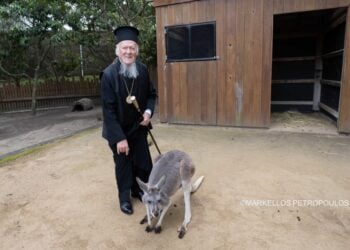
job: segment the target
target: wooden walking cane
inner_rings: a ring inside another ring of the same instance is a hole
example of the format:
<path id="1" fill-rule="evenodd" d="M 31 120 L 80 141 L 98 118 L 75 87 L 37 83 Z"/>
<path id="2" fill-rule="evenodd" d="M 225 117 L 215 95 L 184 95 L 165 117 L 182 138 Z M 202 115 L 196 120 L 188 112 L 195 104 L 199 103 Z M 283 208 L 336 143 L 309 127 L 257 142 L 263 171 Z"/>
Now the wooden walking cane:
<path id="1" fill-rule="evenodd" d="M 143 115 L 140 109 L 137 101 L 135 96 L 130 96 L 130 100 L 141 116 L 143 116 Z M 149 127 L 147 125 L 148 132 L 151 137 L 152 140 L 155 145 L 156 148 L 160 156 L 161 154 L 161 152 L 152 133 L 151 132 Z"/>

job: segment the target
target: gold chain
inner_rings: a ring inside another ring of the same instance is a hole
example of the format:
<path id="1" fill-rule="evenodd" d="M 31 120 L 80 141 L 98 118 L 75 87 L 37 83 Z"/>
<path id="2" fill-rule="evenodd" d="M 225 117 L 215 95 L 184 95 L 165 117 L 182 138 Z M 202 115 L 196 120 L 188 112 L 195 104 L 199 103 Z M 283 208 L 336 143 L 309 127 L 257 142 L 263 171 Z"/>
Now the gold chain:
<path id="1" fill-rule="evenodd" d="M 128 94 L 126 98 L 126 102 L 129 104 L 132 104 L 134 99 L 135 99 L 135 96 L 131 96 L 133 90 L 135 79 L 134 77 L 133 79 L 131 88 L 130 92 L 127 86 L 126 82 L 124 78 L 122 78 L 122 80 L 124 83 L 126 90 Z"/>
<path id="2" fill-rule="evenodd" d="M 132 93 L 134 84 L 135 78 L 133 78 L 131 89 L 130 92 L 127 86 L 126 82 L 124 78 L 122 78 L 123 81 L 129 97 Z"/>

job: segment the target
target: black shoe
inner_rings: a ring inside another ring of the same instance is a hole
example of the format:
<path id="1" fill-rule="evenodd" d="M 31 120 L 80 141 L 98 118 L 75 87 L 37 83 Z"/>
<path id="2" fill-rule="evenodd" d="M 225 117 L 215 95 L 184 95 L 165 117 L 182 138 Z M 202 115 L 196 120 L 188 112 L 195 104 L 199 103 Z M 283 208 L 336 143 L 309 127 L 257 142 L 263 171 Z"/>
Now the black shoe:
<path id="1" fill-rule="evenodd" d="M 129 201 L 123 201 L 125 202 L 120 202 L 120 208 L 122 212 L 129 215 L 133 214 L 133 210 L 132 205 Z"/>
<path id="2" fill-rule="evenodd" d="M 141 191 L 137 192 L 132 192 L 131 195 L 133 198 L 137 198 L 138 199 L 142 202 L 143 192 Z"/>

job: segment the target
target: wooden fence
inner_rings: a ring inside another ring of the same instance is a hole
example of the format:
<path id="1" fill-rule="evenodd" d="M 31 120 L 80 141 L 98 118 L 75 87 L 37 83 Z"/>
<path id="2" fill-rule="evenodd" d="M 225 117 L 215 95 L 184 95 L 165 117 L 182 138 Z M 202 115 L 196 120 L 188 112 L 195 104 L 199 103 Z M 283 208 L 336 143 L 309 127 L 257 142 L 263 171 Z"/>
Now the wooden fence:
<path id="1" fill-rule="evenodd" d="M 100 86 L 98 76 L 90 79 L 83 79 L 79 78 L 71 79 L 60 79 L 58 83 L 52 80 L 47 80 L 38 84 L 36 93 L 37 99 L 37 109 L 67 106 L 72 106 L 73 102 L 82 98 L 85 97 L 92 99 L 96 105 L 100 103 Z M 0 85 L 0 112 L 31 110 L 32 83 L 30 81 L 28 84 L 19 86 L 19 87 L 14 84 L 10 83 Z"/>

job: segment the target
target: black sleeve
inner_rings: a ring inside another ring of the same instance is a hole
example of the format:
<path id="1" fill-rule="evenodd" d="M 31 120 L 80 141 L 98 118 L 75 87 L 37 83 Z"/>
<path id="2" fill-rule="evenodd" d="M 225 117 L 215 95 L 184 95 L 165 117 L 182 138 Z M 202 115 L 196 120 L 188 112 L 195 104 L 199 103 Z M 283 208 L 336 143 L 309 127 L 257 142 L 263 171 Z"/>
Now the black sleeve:
<path id="1" fill-rule="evenodd" d="M 114 144 L 122 140 L 126 139 L 126 137 L 122 130 L 121 126 L 119 122 L 118 111 L 118 97 L 116 93 L 112 78 L 110 74 L 104 73 L 100 75 L 101 83 L 101 90 L 102 106 L 104 125 L 104 137 L 108 140 L 110 144 Z"/>

